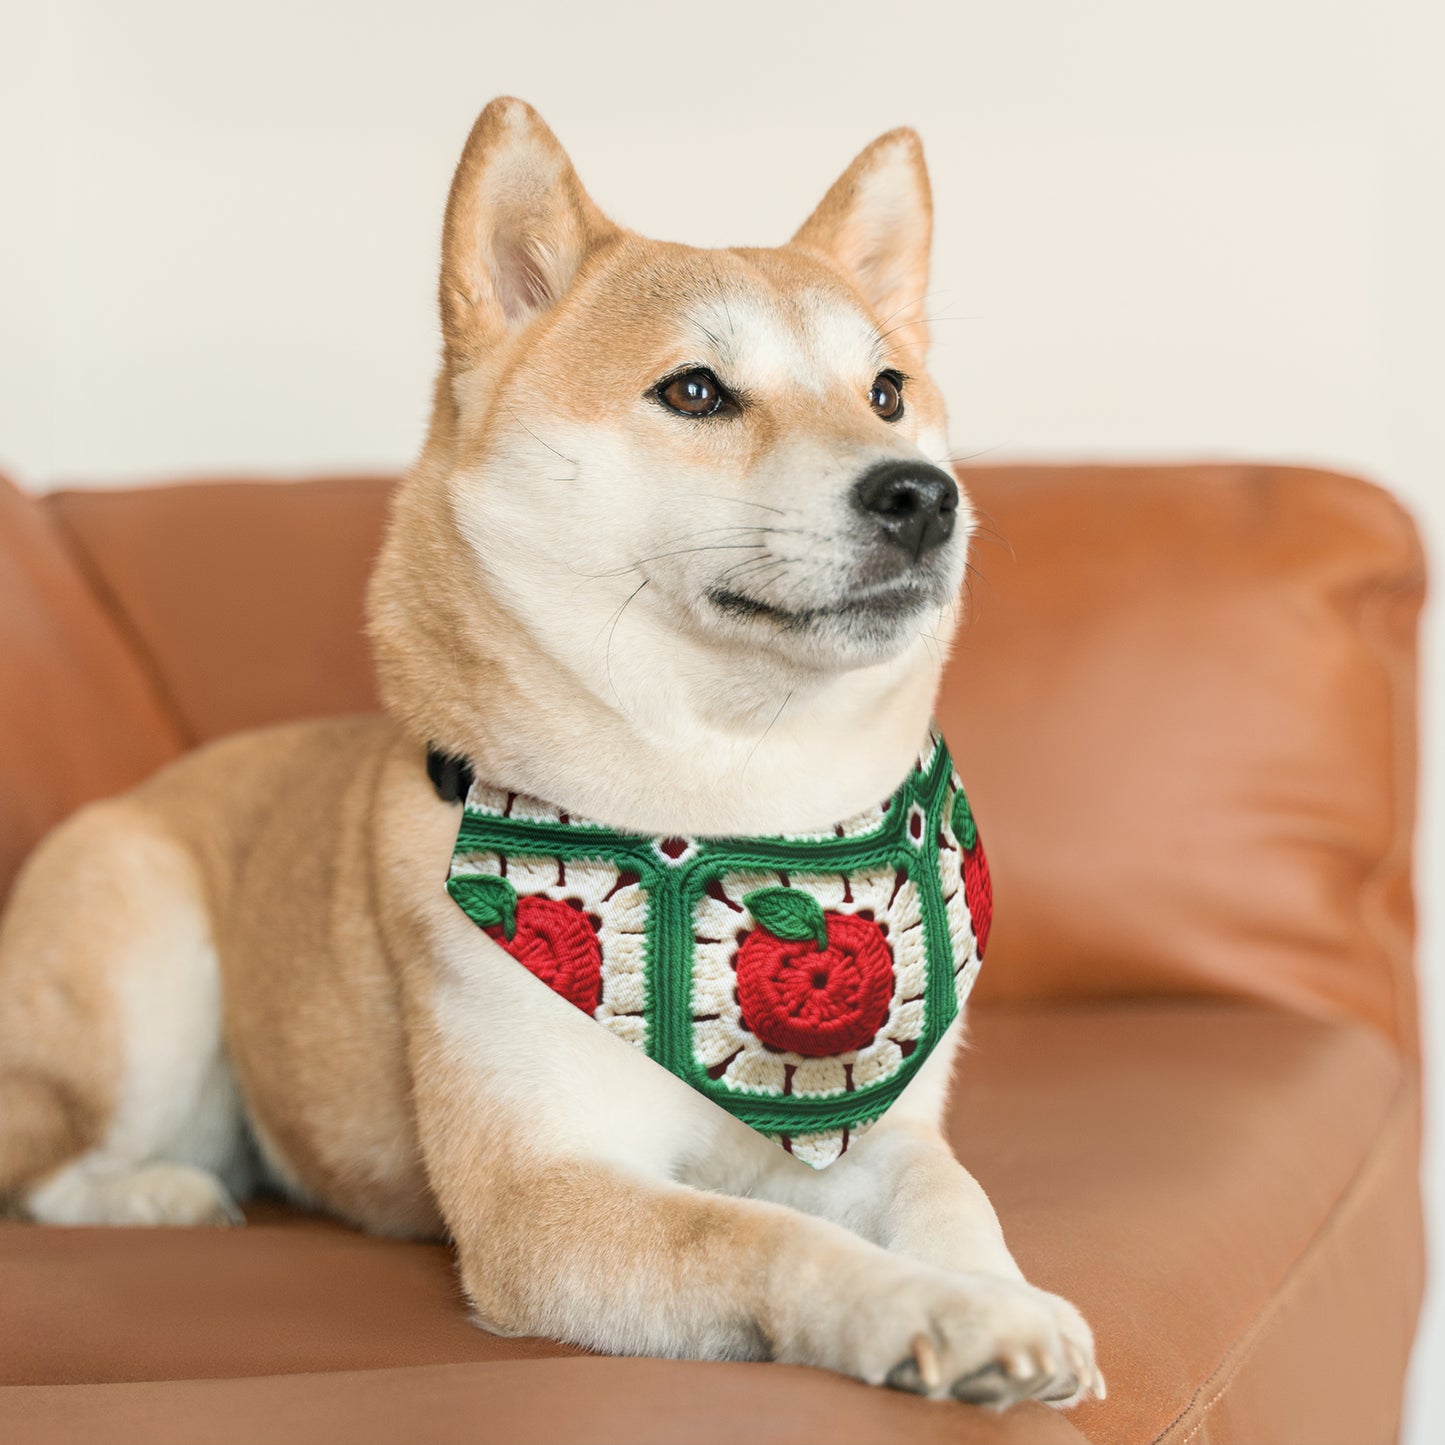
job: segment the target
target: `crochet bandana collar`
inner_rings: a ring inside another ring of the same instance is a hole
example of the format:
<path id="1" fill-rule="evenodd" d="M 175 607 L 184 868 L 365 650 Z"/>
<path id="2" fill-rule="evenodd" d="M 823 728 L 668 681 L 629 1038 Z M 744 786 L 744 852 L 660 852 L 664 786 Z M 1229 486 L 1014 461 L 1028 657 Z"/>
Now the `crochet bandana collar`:
<path id="1" fill-rule="evenodd" d="M 988 868 L 969 804 L 941 737 L 932 732 L 911 773 L 887 801 L 827 830 L 800 834 L 693 838 L 639 836 L 573 817 L 546 803 L 471 780 L 466 764 L 432 753 L 427 764 L 441 796 L 465 800 L 446 888 L 461 909 L 524 968 L 603 1027 L 811 1167 L 829 1165 L 895 1101 L 959 1012 L 976 978 L 988 937 L 992 906 Z"/>

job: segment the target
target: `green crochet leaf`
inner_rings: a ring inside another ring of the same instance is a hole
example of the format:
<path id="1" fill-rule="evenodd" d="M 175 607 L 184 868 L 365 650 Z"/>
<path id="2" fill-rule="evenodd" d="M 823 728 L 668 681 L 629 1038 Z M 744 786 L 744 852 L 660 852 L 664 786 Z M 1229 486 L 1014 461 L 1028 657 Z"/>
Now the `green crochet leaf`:
<path id="1" fill-rule="evenodd" d="M 490 875 L 461 875 L 447 880 L 447 891 L 469 917 L 481 928 L 500 926 L 506 939 L 511 942 L 516 930 L 517 893 L 512 884 L 504 878 Z"/>
<path id="2" fill-rule="evenodd" d="M 827 947 L 826 923 L 822 907 L 814 897 L 798 890 L 777 887 L 755 890 L 743 896 L 743 903 L 758 923 L 779 939 L 797 941 L 812 938 L 820 951 Z"/>
<path id="3" fill-rule="evenodd" d="M 961 789 L 956 795 L 952 808 L 951 821 L 952 830 L 965 852 L 972 852 L 978 844 L 978 832 L 969 801 Z"/>

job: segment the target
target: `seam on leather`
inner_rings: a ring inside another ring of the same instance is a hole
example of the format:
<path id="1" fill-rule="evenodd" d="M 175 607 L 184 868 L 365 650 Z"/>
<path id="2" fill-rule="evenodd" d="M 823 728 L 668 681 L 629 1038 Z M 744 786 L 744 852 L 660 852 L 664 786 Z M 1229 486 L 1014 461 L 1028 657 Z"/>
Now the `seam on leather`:
<path id="1" fill-rule="evenodd" d="M 106 580 L 92 553 L 70 522 L 63 509 L 47 497 L 45 510 L 55 530 L 96 601 L 116 628 L 148 682 L 162 710 L 178 737 L 182 754 L 196 747 L 198 739 L 180 707 L 168 683 L 163 670 L 134 619 Z"/>
<path id="2" fill-rule="evenodd" d="M 1338 473 L 1371 498 L 1398 553 L 1391 565 L 1366 580 L 1359 593 L 1356 616 L 1361 635 L 1382 672 L 1388 707 L 1388 775 L 1390 787 L 1391 823 L 1388 845 L 1363 880 L 1357 896 L 1357 913 L 1363 934 L 1377 943 L 1387 973 L 1396 1047 L 1418 1068 L 1420 1057 L 1418 985 L 1413 965 L 1415 946 L 1414 844 L 1418 813 L 1419 733 L 1419 626 L 1428 586 L 1429 565 L 1419 527 L 1409 508 L 1388 488 L 1367 478 Z M 1403 876 L 1413 915 L 1399 927 L 1387 899 L 1391 879 Z M 1403 605 L 1411 609 L 1407 627 L 1391 614 Z"/>
<path id="3" fill-rule="evenodd" d="M 202 741 L 188 720 L 167 679 L 166 673 L 145 639 L 143 631 L 107 581 L 94 555 L 66 514 L 62 500 L 76 490 L 62 487 L 39 499 L 44 514 L 96 600 L 120 634 L 146 678 L 166 718 L 178 736 L 181 753 L 194 749 Z M 388 508 L 399 482 L 395 474 L 286 478 L 259 483 L 249 478 L 210 478 L 199 482 L 183 480 L 125 489 L 109 495 L 216 487 L 261 486 L 278 488 L 303 487 L 317 491 L 368 496 L 381 484 L 387 494 Z"/>
<path id="4" fill-rule="evenodd" d="M 1252 1360 L 1256 1348 L 1284 1314 L 1292 1296 L 1310 1278 L 1316 1258 L 1331 1243 L 1338 1230 L 1365 1198 L 1390 1159 L 1391 1148 L 1379 1141 L 1332 1205 L 1325 1219 L 1287 1271 L 1286 1276 L 1207 1380 L 1199 1385 L 1184 1408 L 1154 1437 L 1151 1445 L 1189 1445 L 1208 1422 L 1210 1413 L 1228 1391 L 1238 1373 Z M 1375 1138 L 1393 1145 L 1394 1133 L 1407 1125 L 1409 1108 L 1419 1088 L 1419 1075 L 1411 1069 L 1393 1096 Z M 1196 1417 L 1186 1435 L 1175 1434 L 1192 1416 Z M 1201 1406 L 1201 1398 L 1208 1389 L 1212 1391 Z"/>
<path id="5" fill-rule="evenodd" d="M 1402 875 L 1414 910 L 1414 842 L 1417 816 L 1418 738 L 1418 631 L 1426 562 L 1406 513 L 1400 511 L 1401 526 L 1406 529 L 1410 562 L 1389 578 L 1379 578 L 1365 589 L 1359 603 L 1358 620 L 1361 633 L 1384 676 L 1389 708 L 1388 726 L 1391 821 L 1389 844 L 1362 882 L 1358 896 L 1358 914 L 1363 932 L 1380 948 L 1388 979 L 1396 1047 L 1409 1059 L 1417 1062 L 1420 1054 L 1417 985 L 1409 965 L 1414 939 L 1413 917 L 1400 926 L 1386 900 L 1392 880 Z M 1401 656 L 1400 640 L 1391 624 L 1391 613 L 1403 604 L 1412 606 L 1407 658 Z"/>
<path id="6" fill-rule="evenodd" d="M 1386 485 L 1359 474 L 1306 464 L 1264 464 L 1247 467 L 1246 476 L 1263 484 L 1290 478 L 1322 485 L 1367 508 L 1370 531 L 1388 553 L 1334 601 L 1339 618 L 1356 631 L 1383 690 L 1387 738 L 1385 760 L 1390 812 L 1385 845 L 1365 872 L 1356 894 L 1354 916 L 1362 939 L 1372 947 L 1372 972 L 1384 971 L 1388 1019 L 1363 1020 L 1378 1030 L 1386 1027 L 1396 1050 L 1418 1069 L 1420 1057 L 1417 987 L 1413 966 L 1415 929 L 1412 917 L 1400 925 L 1388 898 L 1391 883 L 1402 877 L 1413 908 L 1413 872 L 1419 760 L 1418 721 L 1418 627 L 1428 579 L 1428 563 L 1418 524 L 1408 507 Z M 1339 514 L 1341 502 L 1328 496 L 1324 508 Z M 1352 1021 L 1361 1018 L 1354 1006 L 1341 1010 Z M 1408 622 L 1393 615 L 1402 606 L 1410 608 Z"/>
<path id="7" fill-rule="evenodd" d="M 1288 477 L 1328 484 L 1343 497 L 1361 500 L 1369 510 L 1369 522 L 1389 554 L 1332 600 L 1339 619 L 1355 628 L 1384 694 L 1387 739 L 1385 760 L 1390 814 L 1385 844 L 1366 871 L 1356 892 L 1354 916 L 1362 939 L 1372 947 L 1372 972 L 1384 971 L 1389 1019 L 1362 1020 L 1379 1030 L 1385 1025 L 1396 1050 L 1418 1069 L 1420 1054 L 1417 987 L 1413 965 L 1416 932 L 1413 917 L 1399 925 L 1387 897 L 1392 882 L 1402 876 L 1413 909 L 1415 897 L 1413 879 L 1419 757 L 1418 694 L 1418 630 L 1428 579 L 1428 562 L 1418 524 L 1408 507 L 1386 485 L 1359 474 L 1302 464 L 1248 466 L 1247 477 L 1265 484 Z M 1392 615 L 1402 605 L 1410 609 L 1408 625 Z M 1361 1019 L 1355 1007 L 1338 1010 L 1351 1020 Z M 1341 504 L 1331 497 L 1324 505 L 1338 514 Z"/>

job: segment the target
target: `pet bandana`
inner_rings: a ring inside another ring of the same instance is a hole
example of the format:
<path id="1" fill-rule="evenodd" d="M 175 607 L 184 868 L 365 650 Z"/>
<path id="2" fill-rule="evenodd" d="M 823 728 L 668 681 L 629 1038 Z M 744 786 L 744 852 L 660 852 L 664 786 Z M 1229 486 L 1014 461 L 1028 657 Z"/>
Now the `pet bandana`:
<path id="1" fill-rule="evenodd" d="M 718 1105 L 816 1169 L 831 1163 L 894 1102 L 956 1016 L 974 983 L 987 942 L 992 908 L 988 869 L 970 807 L 942 739 L 934 732 L 903 785 L 879 806 L 824 831 L 784 835 L 689 838 L 638 836 L 571 816 L 546 803 L 471 780 L 465 764 L 432 752 L 428 768 L 443 798 L 466 797 L 446 888 L 454 900 L 501 947 L 556 993 Z"/>

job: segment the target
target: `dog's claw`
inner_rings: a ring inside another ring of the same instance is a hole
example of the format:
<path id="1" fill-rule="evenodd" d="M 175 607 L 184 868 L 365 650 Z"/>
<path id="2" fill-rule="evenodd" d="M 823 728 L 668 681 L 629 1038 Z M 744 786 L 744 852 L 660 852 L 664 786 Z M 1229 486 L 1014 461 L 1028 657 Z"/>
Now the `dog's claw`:
<path id="1" fill-rule="evenodd" d="M 1006 1372 L 1015 1380 L 1025 1380 L 1039 1373 L 1039 1368 L 1035 1359 L 1024 1350 L 1016 1349 L 1004 1354 L 1001 1362 Z"/>
<path id="2" fill-rule="evenodd" d="M 921 1380 L 927 1391 L 932 1392 L 940 1388 L 942 1381 L 941 1372 L 936 1348 L 930 1336 L 920 1333 L 914 1337 L 911 1343 L 911 1354 Z"/>

